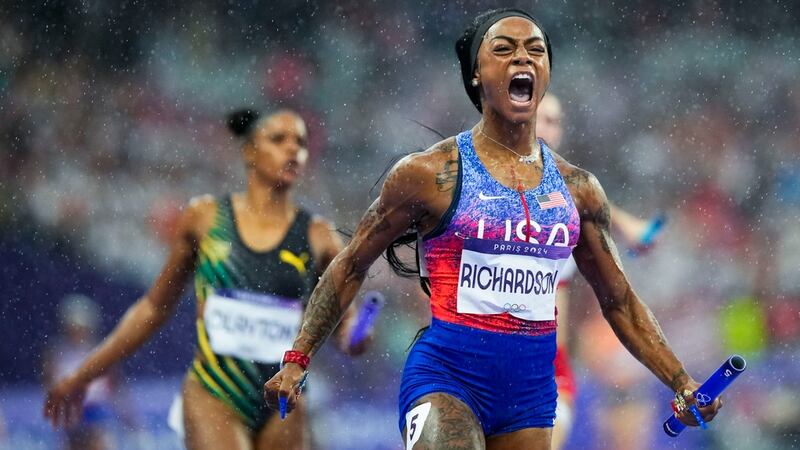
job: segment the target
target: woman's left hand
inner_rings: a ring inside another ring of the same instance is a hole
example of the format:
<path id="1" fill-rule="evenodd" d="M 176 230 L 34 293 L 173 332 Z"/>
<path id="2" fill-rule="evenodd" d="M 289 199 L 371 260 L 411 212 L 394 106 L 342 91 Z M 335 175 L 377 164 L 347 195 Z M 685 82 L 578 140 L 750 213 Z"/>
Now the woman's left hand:
<path id="1" fill-rule="evenodd" d="M 673 404 L 676 417 L 684 424 L 688 426 L 700 426 L 690 408 L 691 406 L 695 405 L 704 421 L 708 422 L 712 421 L 723 404 L 721 397 L 717 398 L 712 402 L 706 406 L 702 407 L 698 405 L 694 394 L 701 385 L 693 380 L 689 380 L 686 384 L 679 389 Z"/>

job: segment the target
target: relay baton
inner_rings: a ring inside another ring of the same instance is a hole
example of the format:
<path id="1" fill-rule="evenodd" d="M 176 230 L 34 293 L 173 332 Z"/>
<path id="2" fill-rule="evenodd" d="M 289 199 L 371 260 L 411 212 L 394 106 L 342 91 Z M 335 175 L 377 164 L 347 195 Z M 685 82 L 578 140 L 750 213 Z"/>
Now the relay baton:
<path id="1" fill-rule="evenodd" d="M 286 416 L 287 412 L 287 404 L 288 400 L 287 397 L 281 396 L 279 393 L 279 404 L 280 416 L 281 420 L 284 420 Z"/>
<path id="2" fill-rule="evenodd" d="M 660 213 L 650 221 L 647 228 L 640 238 L 635 248 L 630 250 L 629 252 L 631 256 L 636 256 L 645 248 L 649 247 L 663 230 L 667 220 L 666 214 Z"/>
<path id="3" fill-rule="evenodd" d="M 746 363 L 745 359 L 738 355 L 732 355 L 693 393 L 699 407 L 704 407 L 709 405 L 746 369 Z M 663 423 L 663 428 L 667 435 L 671 437 L 676 437 L 687 427 L 673 414 Z M 698 411 L 693 411 L 696 417 L 700 416 Z"/>
<path id="4" fill-rule="evenodd" d="M 279 392 L 279 408 L 280 416 L 281 420 L 284 420 L 287 414 L 288 397 L 281 396 Z M 297 393 L 298 396 L 302 391 L 307 381 L 309 372 L 306 370 L 300 380 Z"/>
<path id="5" fill-rule="evenodd" d="M 377 291 L 370 291 L 365 294 L 364 300 L 359 310 L 356 323 L 350 335 L 350 347 L 353 347 L 361 343 L 367 336 L 371 330 L 379 314 L 385 303 L 385 299 L 381 293 Z"/>

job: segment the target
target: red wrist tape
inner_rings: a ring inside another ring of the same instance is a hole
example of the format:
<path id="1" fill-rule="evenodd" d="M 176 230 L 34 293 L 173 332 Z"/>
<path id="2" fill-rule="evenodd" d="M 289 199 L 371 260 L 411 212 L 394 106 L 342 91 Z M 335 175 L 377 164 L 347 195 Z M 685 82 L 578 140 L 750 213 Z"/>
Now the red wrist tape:
<path id="1" fill-rule="evenodd" d="M 290 350 L 285 352 L 282 362 L 282 366 L 288 363 L 294 363 L 299 365 L 306 371 L 310 362 L 310 357 L 303 353 L 299 351 L 294 350 Z"/>

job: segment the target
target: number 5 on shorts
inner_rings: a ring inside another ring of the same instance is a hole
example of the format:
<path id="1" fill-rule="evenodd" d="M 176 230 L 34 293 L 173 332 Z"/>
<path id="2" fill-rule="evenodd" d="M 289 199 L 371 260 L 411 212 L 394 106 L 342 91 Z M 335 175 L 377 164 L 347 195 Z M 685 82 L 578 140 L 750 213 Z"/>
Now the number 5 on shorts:
<path id="1" fill-rule="evenodd" d="M 431 402 L 426 402 L 411 409 L 406 415 L 406 450 L 411 450 L 416 442 L 420 439 L 426 419 L 427 419 L 431 406 Z"/>

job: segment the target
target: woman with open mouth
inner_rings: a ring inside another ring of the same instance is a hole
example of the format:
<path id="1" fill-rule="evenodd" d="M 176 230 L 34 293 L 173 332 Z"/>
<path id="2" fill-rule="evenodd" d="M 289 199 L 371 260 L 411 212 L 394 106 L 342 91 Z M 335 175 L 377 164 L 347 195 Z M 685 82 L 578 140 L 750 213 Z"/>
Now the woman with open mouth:
<path id="1" fill-rule="evenodd" d="M 432 323 L 409 351 L 399 395 L 399 424 L 407 449 L 549 449 L 557 396 L 553 364 L 556 348 L 555 285 L 570 254 L 594 289 L 605 317 L 630 352 L 688 405 L 699 384 L 690 377 L 669 346 L 652 313 L 631 289 L 609 234 L 609 203 L 595 176 L 567 162 L 535 136 L 536 109 L 550 82 L 552 54 L 547 34 L 531 15 L 518 9 L 501 9 L 479 14 L 456 43 L 465 90 L 482 117 L 472 128 L 398 162 L 388 175 L 380 195 L 365 214 L 350 244 L 331 263 L 313 293 L 300 331 L 283 369 L 265 384 L 265 399 L 275 408 L 283 397 L 291 411 L 299 395 L 298 387 L 314 355 L 349 306 L 373 261 L 394 244 L 418 240 L 420 277 L 431 296 Z M 720 406 L 719 400 L 699 411 L 705 420 L 711 420 Z M 694 416 L 684 409 L 677 414 L 684 423 L 697 426 Z"/>

